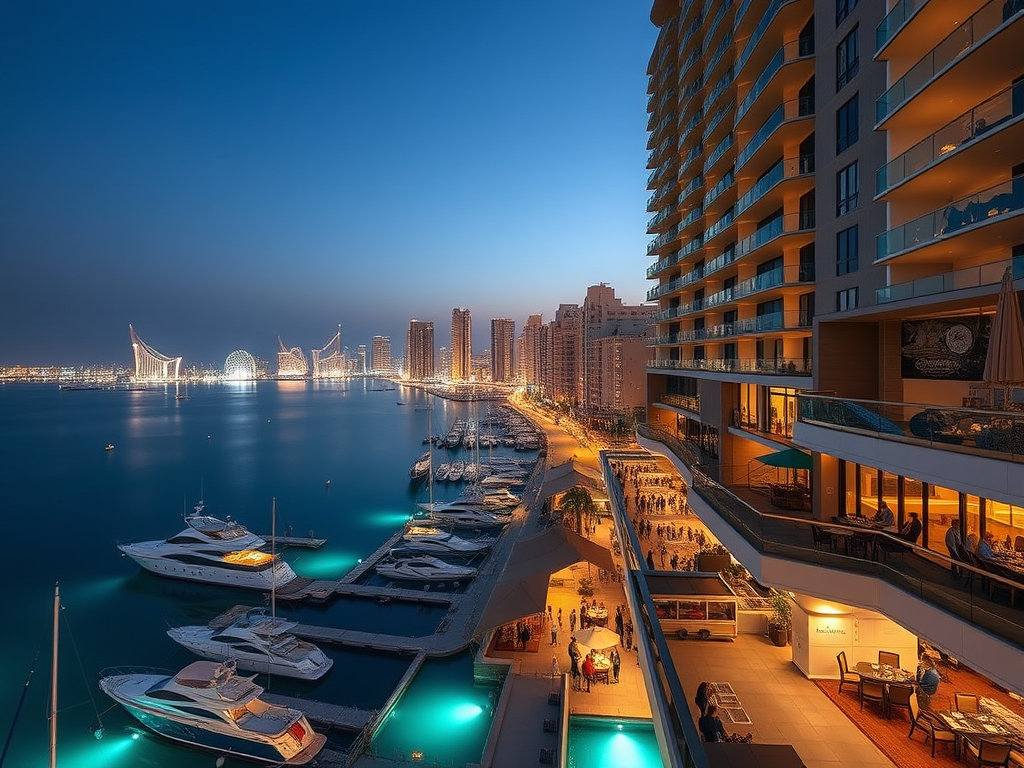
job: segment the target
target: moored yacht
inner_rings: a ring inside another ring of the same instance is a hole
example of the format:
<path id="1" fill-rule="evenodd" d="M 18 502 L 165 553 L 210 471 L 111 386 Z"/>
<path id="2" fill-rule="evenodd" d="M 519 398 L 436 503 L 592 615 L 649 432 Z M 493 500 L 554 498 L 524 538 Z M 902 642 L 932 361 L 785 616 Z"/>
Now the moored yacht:
<path id="1" fill-rule="evenodd" d="M 431 466 L 431 458 L 430 451 L 426 451 L 415 461 L 410 470 L 410 481 L 414 482 L 418 482 L 426 479 L 430 472 Z"/>
<path id="2" fill-rule="evenodd" d="M 488 551 L 494 543 L 494 539 L 467 540 L 436 527 L 413 525 L 408 528 L 403 535 L 403 549 L 410 551 L 445 554 L 445 553 L 472 554 Z"/>
<path id="3" fill-rule="evenodd" d="M 216 660 L 232 659 L 243 670 L 308 680 L 320 679 L 334 664 L 316 645 L 300 640 L 288 632 L 297 624 L 267 615 L 263 608 L 247 608 L 242 606 L 206 626 L 187 626 L 168 629 L 167 635 L 200 657 Z"/>
<path id="4" fill-rule="evenodd" d="M 233 665 L 223 665 L 208 661 L 196 661 L 173 676 L 163 673 L 141 672 L 106 676 L 99 681 L 100 688 L 149 729 L 176 741 L 242 758 L 281 765 L 303 765 L 313 760 L 327 742 L 325 736 L 315 733 L 303 713 L 294 709 L 272 705 L 260 699 L 263 689 L 250 678 L 236 676 Z"/>
<path id="5" fill-rule="evenodd" d="M 418 555 L 409 557 L 391 557 L 381 560 L 375 567 L 377 572 L 382 576 L 392 579 L 416 581 L 460 581 L 474 578 L 477 574 L 477 569 L 469 567 L 451 564 L 429 555 Z"/>
<path id="6" fill-rule="evenodd" d="M 298 578 L 292 568 L 278 556 L 258 550 L 266 544 L 265 540 L 230 519 L 225 521 L 202 514 L 201 501 L 194 513 L 186 518 L 187 528 L 173 538 L 118 545 L 119 549 L 147 570 L 160 575 L 186 580 L 269 591 Z"/>
<path id="7" fill-rule="evenodd" d="M 458 528 L 479 529 L 496 529 L 505 527 L 510 521 L 509 516 L 500 516 L 480 509 L 459 507 L 451 508 L 446 507 L 430 510 L 430 517 L 434 524 Z"/>

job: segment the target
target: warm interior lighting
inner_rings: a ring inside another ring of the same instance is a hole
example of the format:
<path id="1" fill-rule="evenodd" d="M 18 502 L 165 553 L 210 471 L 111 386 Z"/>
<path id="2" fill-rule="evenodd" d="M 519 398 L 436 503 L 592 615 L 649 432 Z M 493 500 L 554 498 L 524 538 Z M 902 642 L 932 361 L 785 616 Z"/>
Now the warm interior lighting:
<path id="1" fill-rule="evenodd" d="M 271 561 L 273 557 L 271 554 L 254 550 L 241 550 L 227 553 L 222 557 L 223 561 L 233 564 L 247 566 L 252 566 L 261 565 Z"/>

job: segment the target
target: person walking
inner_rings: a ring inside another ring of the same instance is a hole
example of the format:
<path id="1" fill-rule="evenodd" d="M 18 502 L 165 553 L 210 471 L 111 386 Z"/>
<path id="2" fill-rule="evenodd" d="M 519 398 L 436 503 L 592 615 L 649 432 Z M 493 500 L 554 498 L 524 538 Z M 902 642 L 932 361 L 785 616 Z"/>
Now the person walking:
<path id="1" fill-rule="evenodd" d="M 551 627 L 551 646 L 558 646 L 558 638 L 559 628 L 557 623 L 552 622 Z"/>
<path id="2" fill-rule="evenodd" d="M 570 632 L 573 633 L 575 632 L 577 619 L 576 609 L 574 607 L 570 613 L 569 618 L 570 628 Z"/>
<path id="3" fill-rule="evenodd" d="M 556 655 L 553 655 L 551 659 L 551 674 L 553 678 L 558 678 L 560 675 L 560 666 Z"/>
<path id="4" fill-rule="evenodd" d="M 613 678 L 612 682 L 617 683 L 619 682 L 619 676 L 621 665 L 621 658 L 616 648 L 613 648 L 610 653 L 609 657 L 611 662 L 611 666 Z"/>
<path id="5" fill-rule="evenodd" d="M 650 571 L 656 570 L 653 557 L 653 550 L 649 549 L 646 556 L 646 563 Z"/>
<path id="6" fill-rule="evenodd" d="M 586 692 L 591 692 L 591 683 L 596 673 L 596 670 L 591 653 L 588 653 L 585 658 L 581 669 L 583 677 L 586 681 L 587 687 Z"/>

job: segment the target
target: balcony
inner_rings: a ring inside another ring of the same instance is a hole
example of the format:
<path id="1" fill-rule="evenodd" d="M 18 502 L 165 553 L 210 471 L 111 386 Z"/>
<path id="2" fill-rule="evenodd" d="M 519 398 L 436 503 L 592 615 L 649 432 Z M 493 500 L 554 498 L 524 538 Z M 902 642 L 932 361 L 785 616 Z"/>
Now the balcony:
<path id="1" fill-rule="evenodd" d="M 749 296 L 785 286 L 805 285 L 815 281 L 815 266 L 812 262 L 802 265 L 792 265 L 788 267 L 780 267 L 744 280 L 731 287 L 705 297 L 702 303 L 704 310 L 730 303 Z"/>
<path id="2" fill-rule="evenodd" d="M 947 122 L 976 102 L 979 95 L 985 95 L 985 88 L 998 83 L 993 74 L 1004 70 L 1003 63 L 1019 57 L 1020 22 L 1024 17 L 1024 6 L 1008 19 L 1003 18 L 1004 0 L 991 0 L 933 48 L 876 101 L 876 128 L 901 129 L 924 123 Z M 1015 33 L 1009 27 L 1019 30 Z"/>
<path id="3" fill-rule="evenodd" d="M 772 153 L 776 156 L 782 153 L 782 148 L 788 138 L 796 139 L 796 136 L 790 137 L 784 127 L 809 118 L 814 116 L 814 97 L 807 97 L 788 101 L 779 106 L 767 119 L 740 151 L 737 157 L 736 165 L 737 171 L 751 160 L 762 147 L 769 146 L 776 151 Z"/>
<path id="4" fill-rule="evenodd" d="M 1006 88 L 962 114 L 876 171 L 876 195 L 882 195 L 902 184 L 901 192 L 911 196 L 926 195 L 936 179 L 925 178 L 932 168 L 942 168 L 942 182 L 952 182 L 954 188 L 967 188 L 983 183 L 991 177 L 1005 173 L 1007 153 L 1024 143 L 1024 107 L 1024 83 Z M 918 178 L 920 183 L 911 185 L 907 180 Z M 1018 103 L 1014 107 L 1014 94 Z"/>
<path id="5" fill-rule="evenodd" d="M 703 203 L 705 210 L 727 190 L 735 184 L 735 174 L 730 168 L 723 177 L 704 196 Z"/>
<path id="6" fill-rule="evenodd" d="M 993 286 L 993 294 L 999 284 L 1007 266 L 1020 261 L 1019 271 L 1024 275 L 1024 257 L 1019 257 L 1013 261 L 1003 260 L 968 268 L 946 272 L 888 286 L 876 290 L 876 305 L 935 295 L 984 286 Z"/>
<path id="7" fill-rule="evenodd" d="M 725 359 L 656 359 L 648 362 L 647 366 L 648 370 L 670 370 L 703 371 L 723 373 L 757 374 L 787 376 L 803 376 L 810 377 L 812 373 L 811 359 L 791 358 L 763 359 L 753 358 L 727 358 Z"/>
<path id="8" fill-rule="evenodd" d="M 703 110 L 705 114 L 709 113 L 717 100 L 729 86 L 733 85 L 734 79 L 734 70 L 731 66 L 708 94 L 703 103 Z"/>
<path id="9" fill-rule="evenodd" d="M 722 159 L 726 152 L 734 146 L 735 142 L 733 133 L 729 132 L 725 137 L 708 156 L 704 163 L 703 170 L 704 175 L 707 176 L 710 170 L 715 166 L 718 161 Z"/>
<path id="10" fill-rule="evenodd" d="M 1024 413 L 1017 411 L 1003 411 L 954 407 L 942 405 L 845 399 L 821 395 L 801 394 L 799 398 L 799 422 L 835 431 L 858 434 L 882 441 L 899 444 L 898 449 L 907 450 L 908 445 L 963 454 L 962 461 L 972 462 L 965 456 L 982 457 L 1024 465 Z M 1020 503 L 1017 494 L 1024 485 L 1024 466 L 1014 466 L 1004 478 L 1009 485 L 1007 503 Z M 937 460 L 933 457 L 931 471 L 951 471 L 948 464 L 941 469 L 935 466 Z M 977 477 L 961 481 L 972 485 L 978 481 Z M 926 479 L 912 473 L 903 473 L 919 479 Z M 989 491 L 998 495 L 1000 490 L 996 488 Z"/>
<path id="11" fill-rule="evenodd" d="M 919 261 L 933 255 L 928 247 L 940 244 L 942 253 L 947 255 L 958 250 L 976 254 L 1005 244 L 1007 235 L 1016 236 L 1020 228 L 1019 215 L 1024 206 L 1024 174 L 1011 180 L 995 186 L 914 219 L 878 235 L 876 242 L 876 264 L 908 251 L 918 252 Z"/>
<path id="12" fill-rule="evenodd" d="M 669 406 L 686 410 L 699 414 L 700 410 L 700 396 L 690 396 L 675 394 L 664 394 L 659 398 L 659 402 Z"/>
<path id="13" fill-rule="evenodd" d="M 783 181 L 804 176 L 808 177 L 807 192 L 813 186 L 814 154 L 782 159 L 764 175 L 737 201 L 736 208 L 737 215 L 750 209 Z M 750 218 L 762 218 L 759 214 Z"/>
<path id="14" fill-rule="evenodd" d="M 808 212 L 785 214 L 774 219 L 737 243 L 736 250 L 736 259 L 741 258 L 772 241 L 786 235 L 805 233 L 812 233 L 815 225 L 815 216 L 813 211 Z M 812 238 L 808 237 L 808 241 Z"/>
<path id="15" fill-rule="evenodd" d="M 813 37 L 809 37 L 787 43 L 777 51 L 754 82 L 738 106 L 734 120 L 735 129 L 741 132 L 747 129 L 747 124 L 757 124 L 764 120 L 766 113 L 783 99 L 783 87 L 787 84 L 802 83 L 812 75 L 814 70 Z M 780 79 L 775 79 L 785 65 L 787 67 L 787 77 Z M 756 109 L 754 107 L 762 97 L 765 97 L 763 105 Z"/>
<path id="16" fill-rule="evenodd" d="M 682 261 L 695 251 L 703 248 L 702 238 L 699 236 L 688 241 L 684 247 L 665 258 L 648 268 L 647 273 L 647 278 L 652 278 L 661 272 L 674 266 Z M 648 294 L 648 300 L 653 300 L 659 296 L 665 294 L 650 295 L 657 289 L 652 289 Z"/>
<path id="17" fill-rule="evenodd" d="M 905 545 L 906 555 L 878 561 L 838 553 L 817 543 L 816 529 L 831 532 L 834 525 L 818 520 L 762 513 L 707 475 L 701 465 L 713 463 L 694 445 L 649 424 L 637 424 L 637 436 L 641 446 L 668 456 L 691 485 L 691 506 L 714 534 L 755 576 L 772 575 L 774 587 L 805 593 L 814 582 L 826 586 L 828 598 L 876 610 L 904 624 L 907 628 L 936 642 L 967 664 L 1005 686 L 1019 690 L 1024 684 L 1024 666 L 1020 662 L 1024 639 L 1024 614 L 1003 600 L 995 600 L 981 583 L 988 574 L 980 570 L 968 581 L 951 577 L 950 559 L 915 546 Z M 995 575 L 1001 585 L 1022 589 L 1021 583 Z M 836 532 L 849 534 L 849 528 L 835 527 Z"/>
<path id="18" fill-rule="evenodd" d="M 705 244 L 709 243 L 713 239 L 725 231 L 735 223 L 734 211 L 731 207 L 725 214 L 711 225 L 704 233 L 703 239 Z"/>
<path id="19" fill-rule="evenodd" d="M 658 344 L 668 344 L 711 341 L 731 338 L 753 334 L 762 334 L 810 328 L 809 318 L 799 311 L 785 311 L 766 314 L 727 323 L 723 323 L 701 329 L 680 331 L 669 338 L 662 337 L 656 340 Z"/>
<path id="20" fill-rule="evenodd" d="M 647 250 L 647 255 L 653 254 L 665 246 L 677 237 L 679 233 L 679 226 L 676 225 L 660 235 L 649 244 Z"/>
<path id="21" fill-rule="evenodd" d="M 943 39 L 954 26 L 977 11 L 987 0 L 900 0 L 893 5 L 887 16 L 876 26 L 874 58 L 882 60 L 912 62 L 919 60 L 932 46 L 934 41 Z"/>
<path id="22" fill-rule="evenodd" d="M 731 126 L 731 121 L 725 122 L 725 118 L 731 114 L 735 107 L 735 101 L 730 101 L 719 108 L 715 113 L 708 121 L 702 133 L 702 141 L 708 144 L 715 133 L 715 129 L 724 124 L 725 128 Z"/>
<path id="23" fill-rule="evenodd" d="M 698 191 L 704 187 L 704 176 L 697 174 L 699 175 L 693 177 L 678 197 L 677 206 L 681 206 L 687 199 L 692 194 Z"/>
<path id="24" fill-rule="evenodd" d="M 733 37 L 730 30 L 724 37 L 714 52 L 709 58 L 705 66 L 705 71 L 709 77 L 717 76 L 717 66 L 724 61 L 727 61 L 724 55 L 732 49 L 733 41 Z"/>
<path id="25" fill-rule="evenodd" d="M 678 200 L 674 203 L 670 203 L 649 220 L 647 227 L 648 234 L 654 234 L 659 224 L 678 212 Z"/>

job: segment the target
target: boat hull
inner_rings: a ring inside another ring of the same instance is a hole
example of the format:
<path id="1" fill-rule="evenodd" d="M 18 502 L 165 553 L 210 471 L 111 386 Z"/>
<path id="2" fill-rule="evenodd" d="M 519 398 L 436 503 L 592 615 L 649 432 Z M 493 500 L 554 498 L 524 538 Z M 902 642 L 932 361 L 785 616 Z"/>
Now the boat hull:
<path id="1" fill-rule="evenodd" d="M 278 562 L 273 569 L 253 570 L 231 569 L 198 563 L 185 563 L 157 555 L 150 555 L 140 551 L 135 545 L 121 545 L 120 550 L 146 570 L 158 575 L 177 579 L 225 586 L 267 591 L 281 587 L 298 577 L 286 563 Z"/>
<path id="2" fill-rule="evenodd" d="M 216 642 L 211 640 L 202 641 L 202 638 L 194 638 L 182 629 L 170 629 L 167 634 L 177 642 L 198 656 L 215 661 L 230 659 L 234 661 L 238 669 L 246 671 L 305 680 L 319 680 L 331 667 L 334 661 L 321 653 L 314 662 L 300 665 L 292 664 L 276 658 L 248 653 L 227 643 Z"/>

